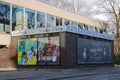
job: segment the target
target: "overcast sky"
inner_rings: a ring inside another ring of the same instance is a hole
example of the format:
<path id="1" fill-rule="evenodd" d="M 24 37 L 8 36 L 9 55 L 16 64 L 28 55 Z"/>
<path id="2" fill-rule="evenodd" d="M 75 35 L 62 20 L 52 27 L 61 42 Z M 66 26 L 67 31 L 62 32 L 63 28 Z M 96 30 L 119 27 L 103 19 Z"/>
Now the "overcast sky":
<path id="1" fill-rule="evenodd" d="M 89 6 L 86 8 L 90 7 L 91 9 L 91 6 L 93 10 L 97 12 L 99 10 L 96 6 L 96 2 L 100 0 L 82 0 L 84 1 L 86 6 Z M 90 17 L 93 18 L 94 18 L 106 21 L 108 19 L 102 14 L 97 14 L 93 16 Z M 63 0 L 67 2 L 72 1 L 70 0 Z M 77 1 L 79 0 L 75 0 L 73 1 Z M 44 1 L 45 0 L 43 0 L 43 1 Z M 51 1 L 52 1 L 53 0 L 51 0 Z M 88 10 L 89 10 L 89 9 L 88 8 Z M 83 11 L 83 13 L 84 13 L 84 12 Z"/>
<path id="2" fill-rule="evenodd" d="M 92 5 L 94 10 L 97 11 L 99 11 L 96 9 L 99 9 L 97 6 L 96 2 L 100 0 L 85 0 L 90 4 L 88 5 Z M 92 17 L 105 21 L 107 21 L 108 18 L 103 14 L 101 13 L 99 14 L 97 14 Z"/>
<path id="3" fill-rule="evenodd" d="M 87 7 L 88 6 L 93 6 L 92 9 L 93 7 L 94 11 L 98 11 L 99 9 L 98 10 L 96 2 L 100 0 L 85 0 L 83 1 L 87 3 L 85 3 Z M 91 17 L 105 21 L 107 21 L 107 17 L 105 15 L 101 14 L 97 14 Z M 67 0 L 65 1 L 69 1 L 71 0 Z M 77 0 L 73 0 L 75 1 Z"/>

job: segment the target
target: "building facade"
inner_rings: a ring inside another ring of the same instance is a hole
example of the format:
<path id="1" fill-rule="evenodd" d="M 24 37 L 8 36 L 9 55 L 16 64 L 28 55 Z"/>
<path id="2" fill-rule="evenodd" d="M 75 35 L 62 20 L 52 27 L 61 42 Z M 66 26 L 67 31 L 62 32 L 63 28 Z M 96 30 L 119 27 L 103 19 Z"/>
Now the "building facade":
<path id="1" fill-rule="evenodd" d="M 10 40 L 6 43 L 8 41 L 2 42 L 4 41 L 0 40 L 0 51 L 1 55 L 0 57 L 0 61 L 2 64 L 0 67 L 16 67 L 14 68 L 23 67 L 29 67 L 50 68 L 75 68 L 84 66 L 85 67 L 93 65 L 96 66 L 98 65 L 101 66 L 113 65 L 113 44 L 114 36 L 112 36 L 108 35 L 106 30 L 107 24 L 106 24 L 102 22 L 98 21 L 71 13 L 48 5 L 40 2 L 36 0 L 30 0 L 25 2 L 24 0 L 1 0 L 0 3 L 0 30 L 4 32 L 5 35 L 10 35 L 6 39 L 3 35 L 2 39 Z M 5 61 L 4 63 L 2 62 Z"/>

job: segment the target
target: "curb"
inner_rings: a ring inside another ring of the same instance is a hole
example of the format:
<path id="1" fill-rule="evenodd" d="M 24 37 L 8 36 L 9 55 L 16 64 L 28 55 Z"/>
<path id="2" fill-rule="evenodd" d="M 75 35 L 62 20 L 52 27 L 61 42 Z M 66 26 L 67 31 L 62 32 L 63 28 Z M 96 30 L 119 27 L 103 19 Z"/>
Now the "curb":
<path id="1" fill-rule="evenodd" d="M 16 71 L 18 69 L 16 68 L 0 68 L 0 72 L 3 71 Z"/>

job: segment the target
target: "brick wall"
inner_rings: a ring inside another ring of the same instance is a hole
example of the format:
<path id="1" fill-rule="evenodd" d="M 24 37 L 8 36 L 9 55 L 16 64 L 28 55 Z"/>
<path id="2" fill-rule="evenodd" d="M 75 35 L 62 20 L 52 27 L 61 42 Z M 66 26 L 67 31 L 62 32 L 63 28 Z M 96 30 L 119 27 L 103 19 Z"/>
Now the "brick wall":
<path id="1" fill-rule="evenodd" d="M 16 68 L 17 66 L 16 65 L 17 59 L 16 55 L 17 57 L 17 40 L 21 37 L 12 37 L 11 43 L 10 47 L 6 48 L 7 47 L 0 48 L 0 68 L 10 68 L 8 67 L 12 68 Z"/>
<path id="2" fill-rule="evenodd" d="M 65 32 L 61 33 L 59 33 L 60 41 L 60 45 L 61 51 L 60 55 L 61 55 L 60 59 L 61 63 L 60 65 L 48 65 L 50 66 L 46 65 L 48 66 L 41 65 L 43 66 L 37 65 L 39 66 L 17 66 L 17 48 L 18 44 L 17 46 L 18 42 L 17 44 L 18 39 L 22 38 L 23 37 L 25 36 L 17 37 L 13 37 L 12 40 L 12 55 L 14 56 L 11 56 L 14 61 L 11 61 L 11 62 L 15 67 L 20 68 L 43 68 L 47 69 L 48 68 L 53 68 L 51 69 L 55 68 L 53 69 L 58 68 L 65 68 L 66 66 L 66 60 L 65 62 L 66 58 L 66 53 L 65 49 L 66 45 L 65 42 L 66 40 L 65 35 L 66 37 Z M 58 36 L 57 34 L 56 36 Z M 8 66 L 7 64 L 6 66 Z M 36 36 L 37 38 L 37 35 Z"/>
<path id="3" fill-rule="evenodd" d="M 74 68 L 84 66 L 82 67 L 87 67 L 90 65 L 78 65 L 77 62 L 77 34 L 69 33 L 61 32 L 63 33 L 59 33 L 60 39 L 61 55 L 60 59 L 61 63 L 60 65 L 56 65 L 42 66 L 37 65 L 39 66 L 17 66 L 17 53 L 18 39 L 22 38 L 23 37 L 25 36 L 16 37 L 12 37 L 11 45 L 10 48 L 7 48 L 3 47 L 5 48 L 0 48 L 0 64 L 1 62 L 0 68 L 6 68 L 10 67 L 14 68 L 18 67 L 16 68 L 47 68 L 45 69 L 52 68 L 52 69 L 59 68 Z M 100 66 L 102 65 L 98 65 L 96 66 Z"/>

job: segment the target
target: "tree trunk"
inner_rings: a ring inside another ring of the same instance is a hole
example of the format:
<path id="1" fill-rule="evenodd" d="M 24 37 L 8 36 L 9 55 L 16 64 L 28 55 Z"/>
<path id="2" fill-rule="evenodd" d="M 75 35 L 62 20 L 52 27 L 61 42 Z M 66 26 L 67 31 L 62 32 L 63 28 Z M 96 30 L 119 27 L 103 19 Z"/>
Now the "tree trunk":
<path id="1" fill-rule="evenodd" d="M 119 37 L 115 39 L 114 44 L 114 49 L 115 61 L 116 63 L 120 62 L 119 60 L 120 56 L 120 37 Z"/>

